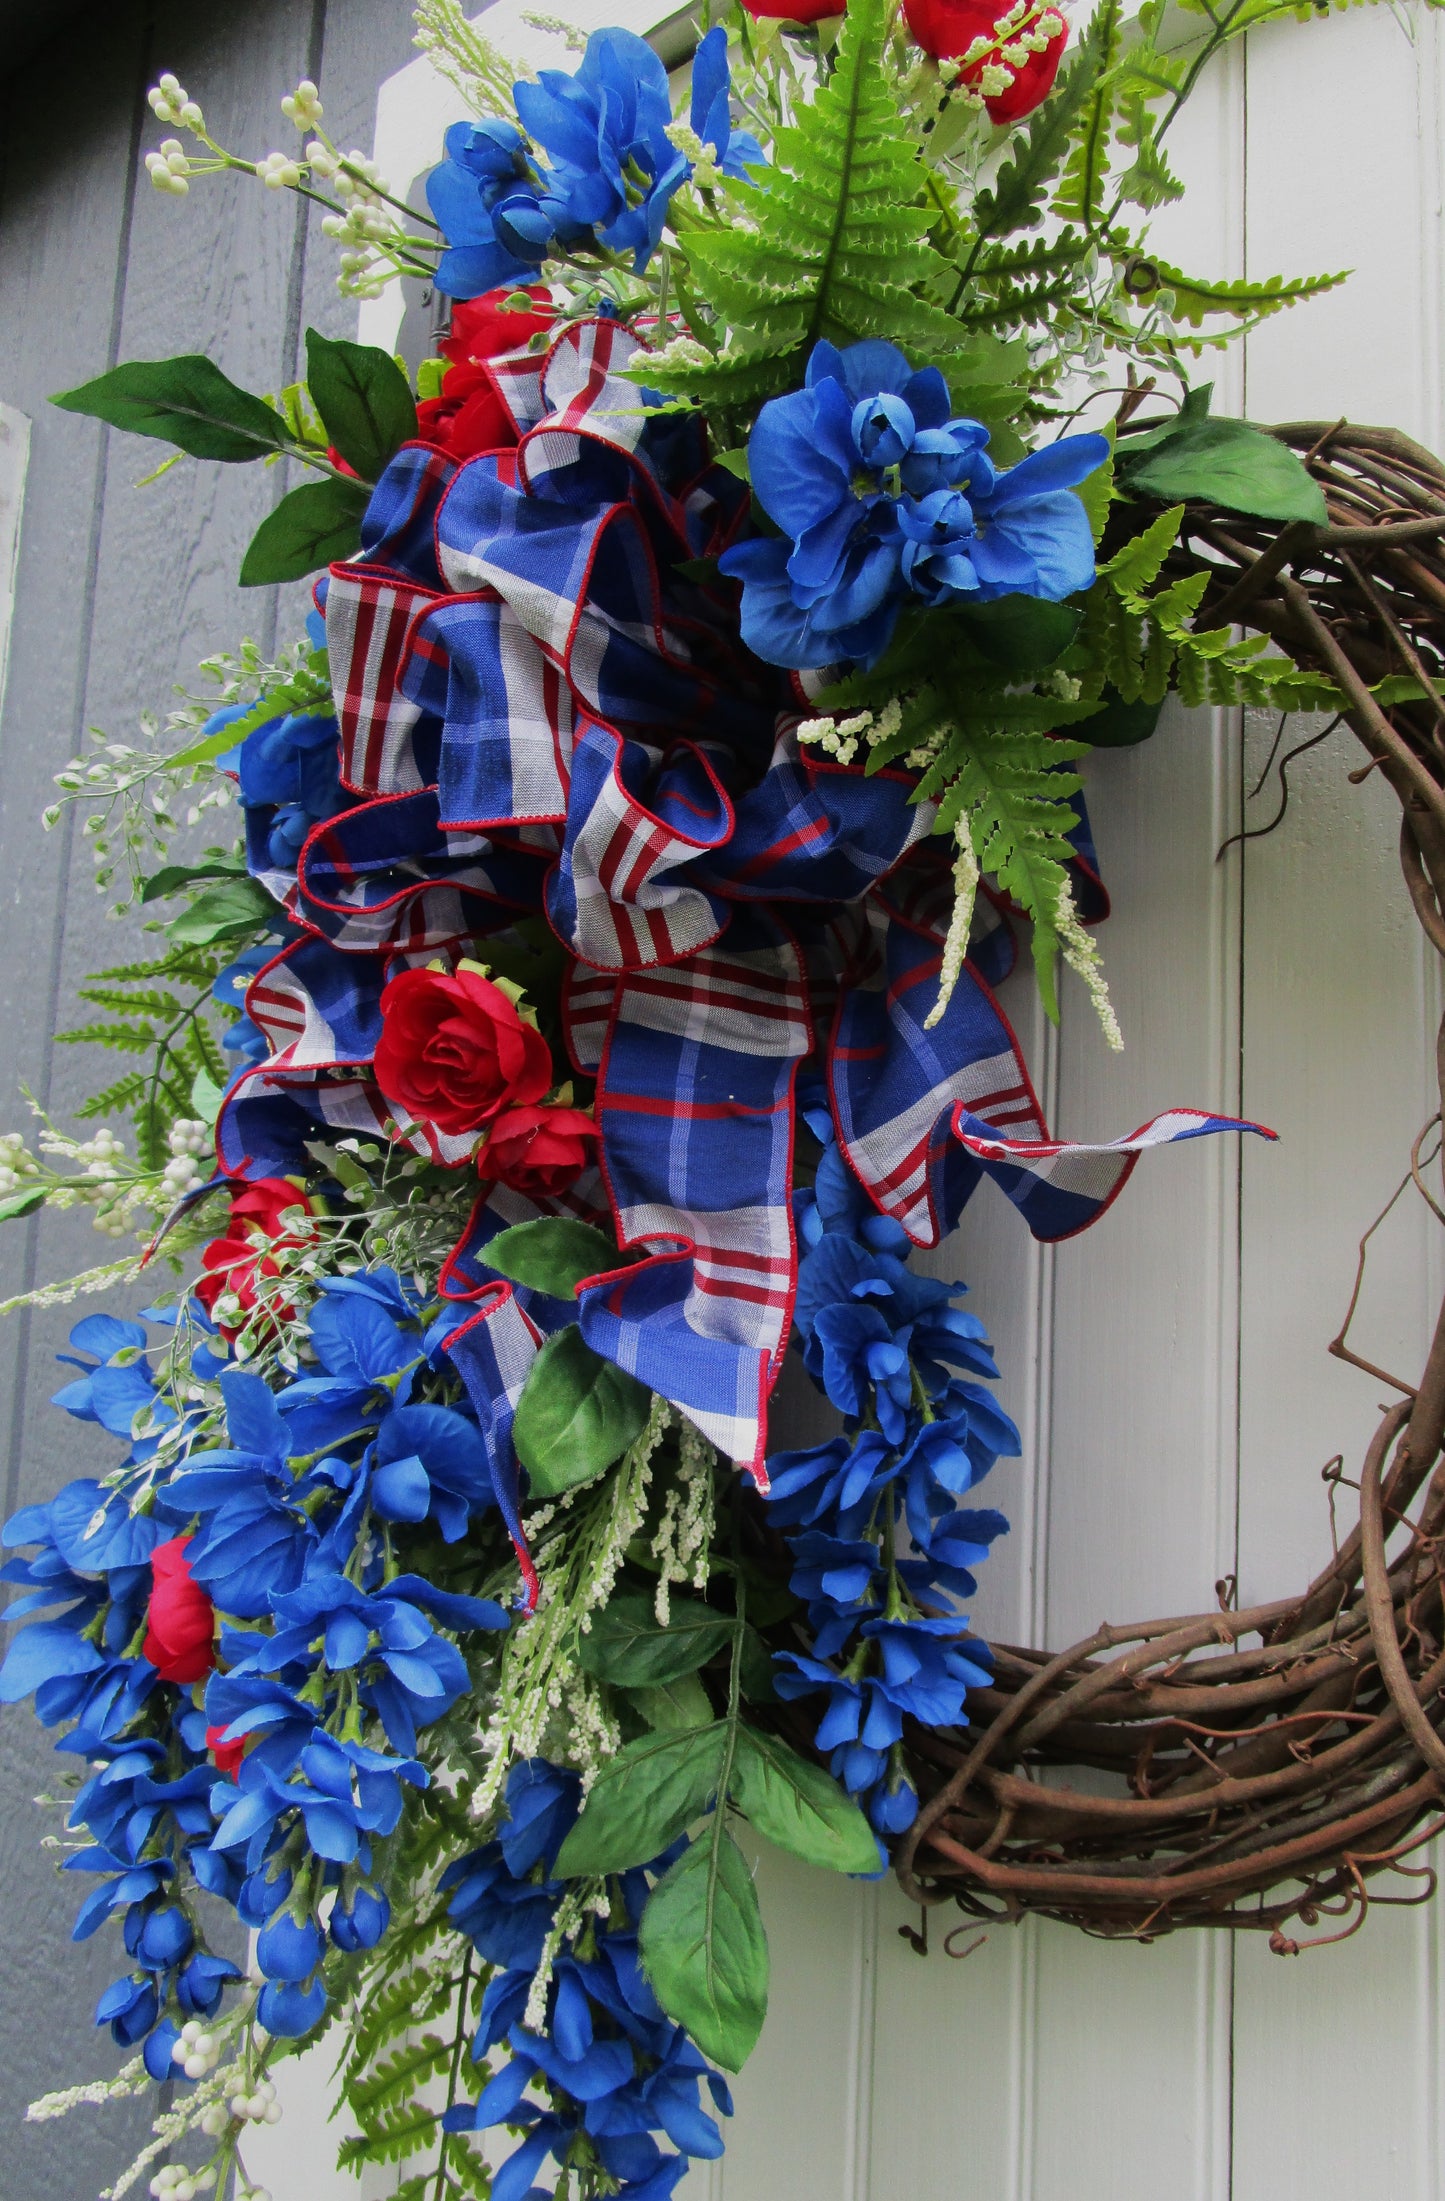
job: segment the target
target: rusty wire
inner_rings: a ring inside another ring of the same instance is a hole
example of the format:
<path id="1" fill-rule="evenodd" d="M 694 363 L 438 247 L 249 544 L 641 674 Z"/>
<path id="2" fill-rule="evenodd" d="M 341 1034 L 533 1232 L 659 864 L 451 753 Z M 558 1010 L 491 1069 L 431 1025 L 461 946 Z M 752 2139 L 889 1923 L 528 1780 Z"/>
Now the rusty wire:
<path id="1" fill-rule="evenodd" d="M 1360 1928 L 1372 1902 L 1424 1902 L 1434 1889 L 1434 1872 L 1402 1862 L 1445 1825 L 1445 1458 L 1445 1307 L 1424 1368 L 1414 1384 L 1354 1361 L 1405 1393 L 1383 1412 L 1355 1482 L 1337 1459 L 1324 1471 L 1332 1510 L 1342 1489 L 1359 1488 L 1360 1519 L 1304 1594 L 1245 1610 L 1222 1609 L 1099 1629 L 1062 1653 L 998 1646 L 995 1686 L 969 1697 L 969 1730 L 909 1730 L 905 1750 L 923 1808 L 893 1857 L 902 1888 L 923 1907 L 925 1932 L 906 1937 L 925 1948 L 927 1908 L 951 1900 L 971 1917 L 1010 1920 L 1035 1911 L 1097 1934 L 1148 1940 L 1185 1925 L 1262 1929 L 1280 1954 L 1343 1939 Z M 1369 759 L 1354 781 L 1379 771 L 1401 802 L 1400 854 L 1405 886 L 1426 939 L 1445 956 L 1445 466 L 1401 434 L 1342 423 L 1294 423 L 1273 431 L 1303 457 L 1324 490 L 1330 524 L 1275 527 L 1191 507 L 1173 570 L 1210 571 L 1200 625 L 1234 622 L 1263 632 L 1302 666 L 1331 675 L 1346 697 L 1344 717 Z M 1422 690 L 1418 700 L 1383 709 L 1370 691 L 1388 673 L 1407 673 Z M 1422 1175 L 1420 1135 L 1406 1177 L 1440 1213 Z M 1374 1882 L 1388 1872 L 1416 1884 L 1409 1894 L 1383 1896 Z M 1347 1321 L 1331 1350 L 1348 1360 Z"/>

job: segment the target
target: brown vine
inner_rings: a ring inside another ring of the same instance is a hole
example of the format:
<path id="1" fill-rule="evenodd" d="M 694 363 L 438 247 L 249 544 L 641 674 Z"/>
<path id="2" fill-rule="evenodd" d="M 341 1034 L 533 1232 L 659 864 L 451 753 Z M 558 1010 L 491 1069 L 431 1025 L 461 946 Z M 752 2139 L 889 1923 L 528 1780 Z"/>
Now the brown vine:
<path id="1" fill-rule="evenodd" d="M 1000 1646 L 994 1687 L 969 1697 L 969 1731 L 910 1731 L 905 1745 L 923 1808 L 893 1860 L 902 1887 L 924 1907 L 953 1900 L 969 1915 L 1009 1920 L 1033 1910 L 1100 1934 L 1148 1939 L 1185 1925 L 1264 1929 L 1282 1954 L 1356 1932 L 1374 1901 L 1420 1903 L 1434 1890 L 1434 1872 L 1403 1861 L 1445 1826 L 1445 1307 L 1422 1372 L 1413 1384 L 1357 1360 L 1341 1334 L 1329 1349 L 1405 1393 L 1384 1412 L 1359 1470 L 1360 1520 L 1304 1594 L 1250 1609 L 1105 1626 L 1059 1654 Z M 1343 716 L 1367 755 L 1354 780 L 1379 772 L 1401 802 L 1400 857 L 1405 886 L 1426 939 L 1445 957 L 1445 465 L 1400 433 L 1340 423 L 1291 423 L 1273 431 L 1302 456 L 1324 491 L 1330 524 L 1272 527 L 1201 507 L 1188 512 L 1174 568 L 1210 572 L 1200 625 L 1236 623 L 1261 631 L 1302 666 L 1329 675 L 1344 696 Z M 1370 691 L 1389 673 L 1407 673 L 1421 691 L 1416 701 L 1383 709 Z M 1416 1884 L 1409 1894 L 1382 1896 L 1370 1883 L 1388 1869 Z M 1434 1207 L 1421 1160 L 1418 1141 L 1408 1177 Z M 1332 1510 L 1344 1472 L 1327 1468 Z M 1445 1028 L 1436 1049 L 1445 1092 Z"/>

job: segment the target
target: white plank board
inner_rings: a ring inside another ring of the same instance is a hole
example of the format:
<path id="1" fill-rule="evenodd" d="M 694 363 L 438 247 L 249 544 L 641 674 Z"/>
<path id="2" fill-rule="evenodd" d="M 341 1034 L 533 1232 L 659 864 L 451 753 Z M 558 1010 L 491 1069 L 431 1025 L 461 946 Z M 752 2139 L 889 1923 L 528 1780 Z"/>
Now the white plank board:
<path id="1" fill-rule="evenodd" d="M 4 703 L 11 631 L 15 607 L 21 523 L 30 444 L 30 422 L 27 416 L 11 405 L 0 403 L 0 710 Z"/>

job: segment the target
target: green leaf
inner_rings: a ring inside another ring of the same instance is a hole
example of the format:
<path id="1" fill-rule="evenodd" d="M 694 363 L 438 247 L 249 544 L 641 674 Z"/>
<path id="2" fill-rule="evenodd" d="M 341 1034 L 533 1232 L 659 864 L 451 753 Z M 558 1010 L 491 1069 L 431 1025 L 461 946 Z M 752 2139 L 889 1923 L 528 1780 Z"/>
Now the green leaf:
<path id="1" fill-rule="evenodd" d="M 686 2028 L 704 2055 L 730 2072 L 739 2070 L 755 2045 L 767 2011 L 768 1949 L 754 1885 L 746 1862 L 716 1816 L 708 1835 L 694 1842 L 654 1889 L 641 1917 L 640 1951 L 645 1972 L 666 2013 Z"/>
<path id="2" fill-rule="evenodd" d="M 1185 422 L 1136 458 L 1127 441 L 1120 447 L 1117 464 L 1121 484 L 1129 493 L 1171 504 L 1186 500 L 1202 501 L 1267 520 L 1328 523 L 1323 491 L 1295 452 L 1271 435 L 1241 420 L 1208 417 Z"/>
<path id="3" fill-rule="evenodd" d="M 624 1452 L 646 1427 L 652 1395 L 644 1384 L 592 1351 L 574 1323 L 550 1336 L 535 1359 L 518 1403 L 513 1432 L 517 1455 L 530 1474 L 532 1497 L 550 1497 L 596 1478 Z"/>
<path id="4" fill-rule="evenodd" d="M 199 946 L 255 931 L 266 924 L 279 921 L 278 905 L 260 883 L 247 875 L 225 880 L 201 891 L 185 909 L 165 927 L 168 937 L 177 944 Z"/>
<path id="5" fill-rule="evenodd" d="M 10 1195 L 0 1200 L 0 1222 L 16 1219 L 29 1215 L 44 1203 L 46 1196 L 45 1187 L 35 1187 Z"/>
<path id="6" fill-rule="evenodd" d="M 743 1726 L 738 1730 L 730 1796 L 759 1834 L 805 1862 L 847 1873 L 874 1873 L 884 1861 L 878 1842 L 861 1810 L 824 1769 L 808 1761 L 777 1738 Z"/>
<path id="7" fill-rule="evenodd" d="M 1213 281 L 1192 278 L 1163 260 L 1150 260 L 1146 265 L 1158 280 L 1148 291 L 1135 287 L 1135 297 L 1148 296 L 1154 288 L 1171 290 L 1175 298 L 1174 317 L 1192 327 L 1201 327 L 1211 315 L 1226 314 L 1249 326 L 1290 305 L 1321 294 L 1346 282 L 1350 271 L 1289 279 L 1278 276 L 1257 280 L 1247 278 Z"/>
<path id="8" fill-rule="evenodd" d="M 705 1689 L 696 1674 L 689 1674 L 667 1684 L 621 1690 L 620 1695 L 650 1727 L 659 1732 L 675 1733 L 707 1726 L 714 1720 L 713 1709 Z"/>
<path id="9" fill-rule="evenodd" d="M 364 483 L 335 478 L 301 485 L 284 496 L 258 528 L 246 551 L 238 580 L 243 588 L 299 580 L 335 561 L 351 557 L 360 546 L 360 522 L 370 497 Z"/>
<path id="10" fill-rule="evenodd" d="M 204 1068 L 197 1072 L 192 1084 L 190 1100 L 197 1119 L 211 1126 L 215 1125 L 224 1095 L 224 1088 L 213 1080 Z"/>
<path id="11" fill-rule="evenodd" d="M 313 328 L 306 331 L 308 391 L 335 448 L 366 482 L 374 483 L 401 444 L 417 434 L 417 409 L 406 379 L 396 362 L 386 351 L 346 340 L 330 340 Z"/>
<path id="12" fill-rule="evenodd" d="M 62 409 L 94 417 L 132 433 L 168 441 L 194 456 L 231 463 L 255 460 L 285 447 L 289 439 L 285 421 L 270 403 L 237 387 L 205 356 L 184 355 L 164 361 L 128 361 L 89 382 L 50 400 Z"/>
<path id="13" fill-rule="evenodd" d="M 1015 677 L 1034 677 L 1055 663 L 1072 642 L 1081 624 L 1082 612 L 1076 607 L 1029 596 L 1009 595 L 984 606 L 963 608 L 956 616 L 985 655 Z"/>
<path id="14" fill-rule="evenodd" d="M 1109 748 L 1137 745 L 1154 735 L 1162 709 L 1162 702 L 1124 702 L 1113 689 L 1105 687 L 1103 708 L 1089 719 L 1088 728 L 1091 746 Z"/>
<path id="15" fill-rule="evenodd" d="M 554 1868 L 556 1878 L 593 1877 L 643 1866 L 666 1850 L 707 1807 L 717 1793 L 727 1734 L 726 1723 L 715 1722 L 705 1728 L 678 1733 L 653 1733 L 625 1746 L 604 1764 L 589 1792 L 581 1814 L 560 1849 Z"/>
<path id="16" fill-rule="evenodd" d="M 179 864 L 165 866 L 145 880 L 140 897 L 141 904 L 147 904 L 171 896 L 187 885 L 202 880 L 245 876 L 245 866 L 239 859 L 210 861 L 191 866 Z"/>
<path id="17" fill-rule="evenodd" d="M 695 1600 L 672 1595 L 667 1628 L 657 1622 L 651 1598 L 634 1592 L 615 1595 L 594 1619 L 590 1631 L 581 1638 L 578 1661 L 587 1672 L 614 1684 L 637 1688 L 666 1684 L 694 1671 L 723 1648 L 732 1637 L 736 1623 Z"/>
<path id="18" fill-rule="evenodd" d="M 578 1285 L 586 1278 L 618 1267 L 622 1258 L 616 1245 L 603 1231 L 567 1217 L 545 1217 L 505 1229 L 490 1240 L 484 1250 L 485 1264 L 518 1283 L 559 1298 L 576 1299 Z"/>
<path id="19" fill-rule="evenodd" d="M 750 1625 L 744 1629 L 740 1660 L 740 1683 L 742 1695 L 752 1704 L 774 1703 L 777 1699 L 772 1652 L 758 1631 Z M 749 1611 L 757 1610 L 763 1602 L 750 1589 L 748 1604 Z"/>
<path id="20" fill-rule="evenodd" d="M 1095 544 L 1102 538 L 1115 492 L 1114 425 L 1112 421 L 1105 425 L 1103 432 L 1111 448 L 1111 454 L 1096 471 L 1076 486 L 1073 492 L 1084 506 Z"/>

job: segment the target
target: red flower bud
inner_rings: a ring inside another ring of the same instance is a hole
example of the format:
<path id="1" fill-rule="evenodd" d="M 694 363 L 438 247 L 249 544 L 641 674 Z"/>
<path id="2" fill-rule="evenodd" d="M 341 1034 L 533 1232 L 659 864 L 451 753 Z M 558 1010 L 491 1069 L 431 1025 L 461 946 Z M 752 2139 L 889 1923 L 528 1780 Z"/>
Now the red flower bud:
<path id="1" fill-rule="evenodd" d="M 504 285 L 473 300 L 458 302 L 453 310 L 451 334 L 439 346 L 449 363 L 439 395 L 418 404 L 419 433 L 424 439 L 460 461 L 486 451 L 514 448 L 519 440 L 512 414 L 500 397 L 484 362 L 501 354 L 523 348 L 534 334 L 548 330 L 555 318 L 546 289 L 535 285 L 526 292 L 540 308 L 537 312 L 507 311 L 502 301 L 515 294 L 513 287 Z"/>
<path id="2" fill-rule="evenodd" d="M 206 1748 L 219 1772 L 228 1778 L 234 1779 L 243 1760 L 245 1749 L 245 1739 L 241 1738 L 231 1741 L 224 1741 L 225 1726 L 208 1726 L 206 1732 Z"/>
<path id="3" fill-rule="evenodd" d="M 905 17 L 912 37 L 935 61 L 960 57 L 980 38 L 989 40 L 990 49 L 962 70 L 959 81 L 968 89 L 977 89 L 987 68 L 996 63 L 1013 70 L 1013 80 L 1005 89 L 983 100 L 991 120 L 1000 125 L 1016 122 L 1040 106 L 1052 88 L 1067 43 L 1068 29 L 1063 17 L 1047 7 L 1031 20 L 1026 16 L 1014 31 L 1000 35 L 996 27 L 1006 10 L 1006 0 L 905 0 Z M 1031 52 L 1017 68 L 1004 58 L 1003 49 L 1036 29 L 1049 35 L 1049 42 L 1041 52 Z"/>
<path id="4" fill-rule="evenodd" d="M 282 1222 L 287 1210 L 312 1210 L 307 1194 L 289 1179 L 265 1178 L 238 1185 L 233 1195 L 230 1217 L 225 1235 L 207 1245 L 202 1252 L 202 1274 L 194 1288 L 195 1298 L 211 1314 L 218 1299 L 227 1294 L 236 1297 L 245 1315 L 253 1314 L 259 1302 L 258 1280 L 277 1276 L 281 1272 L 273 1253 L 278 1248 L 291 1248 L 303 1243 L 303 1232 Z M 222 1335 L 233 1338 L 244 1324 L 221 1324 Z M 280 1318 L 288 1320 L 293 1310 L 288 1305 L 275 1309 Z"/>
<path id="5" fill-rule="evenodd" d="M 411 969 L 390 980 L 381 998 L 383 1031 L 374 1056 L 375 1075 L 384 1095 L 402 1110 L 452 1136 L 478 1130 L 508 1102 L 523 1105 L 539 1100 L 553 1082 L 550 1049 L 534 1026 L 526 1021 L 503 991 L 476 971 Z"/>
<path id="6" fill-rule="evenodd" d="M 564 1107 L 523 1106 L 510 1108 L 496 1118 L 478 1165 L 484 1179 L 498 1180 L 516 1190 L 535 1196 L 553 1196 L 569 1187 L 592 1160 L 599 1133 L 592 1117 L 579 1109 Z"/>
<path id="7" fill-rule="evenodd" d="M 208 1595 L 191 1577 L 185 1550 L 191 1538 L 181 1535 L 157 1546 L 151 1556 L 153 1583 L 142 1653 L 163 1679 L 186 1685 L 204 1677 L 215 1665 L 214 1638 L 214 1609 Z"/>

